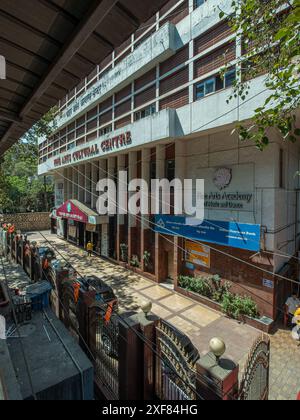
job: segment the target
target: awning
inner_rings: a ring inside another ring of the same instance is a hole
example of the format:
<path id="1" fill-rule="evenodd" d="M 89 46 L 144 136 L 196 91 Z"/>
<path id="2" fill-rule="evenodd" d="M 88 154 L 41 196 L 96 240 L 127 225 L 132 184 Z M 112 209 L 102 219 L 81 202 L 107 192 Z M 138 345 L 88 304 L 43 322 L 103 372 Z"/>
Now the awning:
<path id="1" fill-rule="evenodd" d="M 94 211 L 82 203 L 77 200 L 69 200 L 56 210 L 56 215 L 61 218 L 75 221 L 80 222 L 87 224 L 94 225 L 104 224 L 109 222 L 108 217 L 104 216 L 100 216 Z"/>

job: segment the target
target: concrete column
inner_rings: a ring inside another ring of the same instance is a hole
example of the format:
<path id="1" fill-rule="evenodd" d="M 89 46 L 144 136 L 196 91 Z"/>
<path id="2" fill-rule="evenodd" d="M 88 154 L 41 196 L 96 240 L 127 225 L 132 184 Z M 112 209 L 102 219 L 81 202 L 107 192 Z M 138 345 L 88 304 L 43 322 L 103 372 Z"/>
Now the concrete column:
<path id="1" fill-rule="evenodd" d="M 160 75 L 160 67 L 158 64 L 156 67 L 156 112 L 159 112 L 159 104 L 160 88 L 160 83 L 159 79 Z"/>
<path id="2" fill-rule="evenodd" d="M 85 167 L 85 192 L 84 190 L 85 198 L 85 204 L 88 204 L 86 205 L 91 206 L 91 201 L 92 183 L 91 165 L 92 164 L 88 163 L 84 165 Z"/>
<path id="3" fill-rule="evenodd" d="M 157 179 L 161 179 L 165 178 L 165 158 L 166 156 L 165 145 L 158 145 L 156 149 L 156 175 Z M 160 254 L 161 252 L 161 236 L 158 232 L 155 235 L 155 276 L 157 281 L 160 281 L 161 277 L 162 277 L 161 274 L 163 270 L 162 263 L 163 259 L 162 259 Z"/>
<path id="4" fill-rule="evenodd" d="M 65 203 L 69 197 L 69 187 L 68 174 L 69 170 L 67 167 L 63 172 L 64 188 L 64 195 L 63 199 Z"/>
<path id="5" fill-rule="evenodd" d="M 180 197 L 180 193 L 181 193 L 183 198 L 184 198 L 183 192 L 184 182 L 186 171 L 186 143 L 183 141 L 177 141 L 175 144 L 175 178 L 181 180 L 182 184 L 182 188 L 175 190 L 175 200 L 176 200 L 176 197 Z M 174 206 L 176 206 L 176 201 L 175 201 L 174 202 Z M 182 206 L 182 210 L 184 211 L 184 206 Z"/>
<path id="6" fill-rule="evenodd" d="M 97 196 L 97 192 L 96 190 L 98 181 L 99 183 L 99 175 L 99 161 L 93 161 L 91 165 L 91 172 L 92 184 L 91 203 L 91 207 L 92 209 L 96 209 Z"/>
<path id="7" fill-rule="evenodd" d="M 137 225 L 136 221 L 136 216 L 132 216 L 129 212 L 128 217 L 128 254 L 129 262 L 134 254 L 133 247 L 133 241 L 135 240 L 133 232 L 135 229 Z M 130 152 L 129 155 L 128 181 L 129 182 L 134 179 L 137 178 L 137 152 Z M 128 198 L 129 198 L 135 193 L 128 193 Z"/>
<path id="8" fill-rule="evenodd" d="M 78 200 L 79 202 L 84 203 L 85 195 L 85 189 L 84 191 L 85 185 L 85 165 L 81 165 L 77 167 L 78 173 L 78 196 L 77 194 Z"/>
<path id="9" fill-rule="evenodd" d="M 79 171 L 79 166 L 76 166 L 73 170 L 73 197 L 74 199 L 78 199 L 79 185 L 78 187 L 79 176 L 78 169 Z"/>
<path id="10" fill-rule="evenodd" d="M 194 79 L 194 61 L 191 61 L 189 64 L 189 82 L 193 82 Z M 194 101 L 194 87 L 193 83 L 189 86 L 189 103 L 193 103 Z M 189 44 L 189 57 L 190 59 L 193 58 L 194 54 L 194 40 L 191 40 Z"/>
<path id="11" fill-rule="evenodd" d="M 117 231 L 117 260 L 120 261 L 121 259 L 121 255 L 120 248 L 121 244 L 127 242 L 127 235 L 125 231 L 124 233 L 124 226 L 125 218 L 123 214 L 120 214 L 120 209 L 118 206 L 118 210 Z M 125 160 L 126 156 L 124 155 L 119 155 L 118 158 L 118 172 L 123 171 L 125 171 Z M 120 188 L 124 190 L 127 186 L 122 184 L 118 184 L 118 194 L 120 189 Z M 119 197 L 117 201 L 119 205 Z"/>
<path id="12" fill-rule="evenodd" d="M 67 195 L 66 200 L 68 200 L 72 198 L 73 192 L 73 185 L 71 181 L 72 181 L 73 172 L 72 168 L 68 168 L 67 171 L 67 175 L 68 181 L 67 179 L 68 184 Z"/>
<path id="13" fill-rule="evenodd" d="M 149 192 L 149 196 L 147 197 L 148 201 L 149 213 L 150 215 L 150 206 L 151 202 L 150 197 L 151 191 L 150 168 L 150 159 L 151 149 L 145 147 L 142 151 L 142 179 L 148 184 Z M 141 255 L 142 259 L 141 264 L 141 269 L 145 272 L 145 263 L 143 259 L 144 252 L 149 250 L 147 246 L 147 234 L 149 231 L 150 226 L 149 221 L 149 215 L 142 215 L 141 226 Z M 142 195 L 142 199 L 145 199 L 145 192 L 141 189 Z"/>

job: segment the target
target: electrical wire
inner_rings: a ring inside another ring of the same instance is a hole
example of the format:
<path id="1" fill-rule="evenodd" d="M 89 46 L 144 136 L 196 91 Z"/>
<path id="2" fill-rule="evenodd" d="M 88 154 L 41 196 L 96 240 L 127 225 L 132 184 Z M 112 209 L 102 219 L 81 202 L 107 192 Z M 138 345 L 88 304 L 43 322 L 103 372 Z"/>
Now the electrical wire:
<path id="1" fill-rule="evenodd" d="M 142 340 L 144 344 L 146 344 L 149 349 L 164 363 L 170 368 L 173 372 L 186 386 L 190 387 L 193 392 L 200 398 L 198 399 L 203 399 L 195 390 L 191 388 L 190 384 L 186 383 L 179 375 L 174 369 L 172 365 L 171 365 L 164 359 L 162 357 L 156 350 L 156 344 L 148 339 L 142 334 L 132 327 L 124 317 L 117 312 L 115 310 L 114 313 L 118 318 L 122 322 L 132 331 L 133 331 L 138 338 Z M 53 249 L 61 256 L 74 271 L 78 274 L 81 279 L 85 281 L 87 279 L 81 275 L 79 271 L 60 253 L 56 246 L 55 246 L 39 231 L 38 233 L 44 238 L 46 242 L 50 244 Z M 57 296 L 63 307 L 66 314 L 73 325 L 73 327 L 78 334 L 80 333 L 69 316 L 68 312 L 65 307 L 62 303 L 55 289 L 54 291 L 55 295 Z M 98 362 L 94 357 L 86 342 L 80 334 L 80 338 L 82 339 L 85 346 L 89 351 L 92 356 L 96 364 Z M 128 344 L 127 338 L 126 340 L 125 337 L 121 336 L 122 339 Z M 44 275 L 46 274 L 42 267 Z M 50 280 L 46 277 L 48 282 Z"/>

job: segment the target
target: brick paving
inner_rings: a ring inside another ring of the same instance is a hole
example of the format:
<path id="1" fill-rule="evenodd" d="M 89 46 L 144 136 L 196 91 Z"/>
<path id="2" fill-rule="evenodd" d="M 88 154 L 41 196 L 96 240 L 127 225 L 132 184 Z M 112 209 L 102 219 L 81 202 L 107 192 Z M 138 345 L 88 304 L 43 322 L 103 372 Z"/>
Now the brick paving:
<path id="1" fill-rule="evenodd" d="M 202 355 L 208 352 L 210 338 L 217 336 L 223 338 L 227 345 L 226 357 L 239 363 L 242 371 L 249 351 L 254 341 L 261 333 L 253 328 L 226 317 L 222 314 L 180 295 L 173 291 L 165 288 L 108 261 L 95 256 L 88 260 L 84 251 L 48 233 L 43 233 L 69 262 L 83 275 L 96 275 L 108 283 L 114 290 L 119 299 L 122 308 L 137 310 L 145 300 L 151 300 L 153 307 L 152 311 L 158 316 L 167 320 L 187 334 Z M 279 329 L 271 338 L 270 395 L 270 400 L 295 400 L 297 394 L 300 390 L 300 348 L 291 336 L 291 331 Z M 30 234 L 29 239 L 45 244 L 45 240 L 38 234 Z"/>

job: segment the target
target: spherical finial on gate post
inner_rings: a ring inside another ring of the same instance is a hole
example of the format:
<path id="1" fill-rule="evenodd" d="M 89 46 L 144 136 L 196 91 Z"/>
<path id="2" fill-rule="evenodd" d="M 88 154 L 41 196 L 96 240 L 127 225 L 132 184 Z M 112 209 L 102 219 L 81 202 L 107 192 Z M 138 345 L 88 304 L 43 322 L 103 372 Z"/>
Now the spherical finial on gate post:
<path id="1" fill-rule="evenodd" d="M 223 356 L 226 351 L 226 345 L 224 341 L 222 339 L 218 338 L 214 338 L 210 341 L 209 348 L 210 346 L 210 351 L 214 354 L 218 363 L 219 363 L 220 358 Z"/>
<path id="2" fill-rule="evenodd" d="M 152 302 L 150 301 L 145 301 L 141 306 L 141 308 L 144 313 L 146 318 L 147 318 L 150 313 L 152 309 Z"/>

